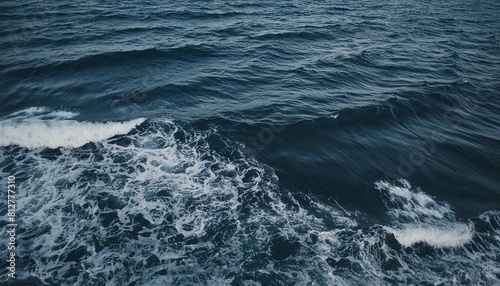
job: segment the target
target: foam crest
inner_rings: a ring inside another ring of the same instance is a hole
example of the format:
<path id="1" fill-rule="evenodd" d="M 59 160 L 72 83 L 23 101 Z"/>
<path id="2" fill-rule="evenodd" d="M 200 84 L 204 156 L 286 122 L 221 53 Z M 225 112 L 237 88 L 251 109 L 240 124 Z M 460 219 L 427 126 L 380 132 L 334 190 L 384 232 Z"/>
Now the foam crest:
<path id="1" fill-rule="evenodd" d="M 78 114 L 64 111 L 57 111 L 46 113 L 44 108 L 33 108 L 17 113 L 15 116 L 0 122 L 0 146 L 16 145 L 31 149 L 43 147 L 53 148 L 66 147 L 76 148 L 90 142 L 97 142 L 105 140 L 114 136 L 128 133 L 135 127 L 144 122 L 142 118 L 124 122 L 82 122 L 70 119 Z"/>
<path id="2" fill-rule="evenodd" d="M 391 184 L 384 181 L 375 182 L 376 189 L 385 192 L 385 202 L 390 214 L 397 220 L 401 222 L 430 221 L 437 219 L 443 219 L 446 217 L 453 217 L 454 215 L 448 204 L 437 202 L 430 196 L 426 194 L 417 188 L 413 188 L 407 180 L 401 180 L 396 184 Z"/>
<path id="3" fill-rule="evenodd" d="M 474 234 L 474 228 L 468 224 L 456 223 L 445 226 L 418 226 L 414 225 L 406 226 L 400 229 L 391 228 L 389 227 L 385 228 L 388 232 L 392 233 L 395 237 L 403 246 L 408 247 L 420 242 L 424 242 L 431 246 L 443 248 L 444 247 L 458 247 L 471 242 Z"/>
<path id="4" fill-rule="evenodd" d="M 375 182 L 376 188 L 386 193 L 385 202 L 387 207 L 389 208 L 388 213 L 393 221 L 393 227 L 385 227 L 387 231 L 393 234 L 400 244 L 408 247 L 420 242 L 424 242 L 434 247 L 456 247 L 464 245 L 472 241 L 474 234 L 474 226 L 457 221 L 453 212 L 448 204 L 435 201 L 432 197 L 426 194 L 418 188 L 413 188 L 408 181 L 401 179 L 397 184 L 393 184 L 383 181 Z"/>

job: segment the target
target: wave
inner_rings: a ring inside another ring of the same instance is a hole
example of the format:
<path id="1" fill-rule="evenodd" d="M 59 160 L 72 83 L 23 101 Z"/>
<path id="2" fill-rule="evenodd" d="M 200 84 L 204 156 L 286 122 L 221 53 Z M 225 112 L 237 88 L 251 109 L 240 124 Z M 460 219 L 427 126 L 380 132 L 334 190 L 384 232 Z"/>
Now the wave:
<path id="1" fill-rule="evenodd" d="M 175 11 L 175 12 L 169 14 L 169 16 L 174 17 L 186 18 L 188 20 L 203 20 L 220 19 L 224 19 L 242 16 L 246 15 L 246 13 L 239 11 L 207 11 L 203 9 L 198 11 L 192 10 Z"/>
<path id="2" fill-rule="evenodd" d="M 406 247 L 422 242 L 434 247 L 455 247 L 462 246 L 471 242 L 474 236 L 474 229 L 473 225 L 456 221 L 455 216 L 449 205 L 437 202 L 431 197 L 418 189 L 414 190 L 407 180 L 400 180 L 398 184 L 391 184 L 384 181 L 380 181 L 376 183 L 376 188 L 386 194 L 386 204 L 389 209 L 389 214 L 392 220 L 394 226 L 390 227 L 384 227 L 385 230 L 394 235 L 400 244 Z"/>
<path id="3" fill-rule="evenodd" d="M 302 40 L 324 40 L 333 37 L 330 31 L 319 31 L 312 29 L 305 29 L 298 31 L 267 31 L 263 33 L 256 35 L 251 36 L 251 38 L 259 40 L 291 40 L 295 39 Z"/>
<path id="4" fill-rule="evenodd" d="M 99 142 L 120 134 L 126 134 L 146 120 L 141 118 L 123 122 L 81 122 L 73 119 L 77 114 L 72 112 L 62 111 L 50 111 L 44 108 L 31 108 L 29 109 L 20 111 L 13 114 L 4 120 L 0 121 L 0 146 L 16 145 L 31 149 L 47 147 L 51 148 L 68 147 L 75 148 L 91 142 Z"/>
<path id="5" fill-rule="evenodd" d="M 153 48 L 138 50 L 130 50 L 109 52 L 87 55 L 75 60 L 70 60 L 48 64 L 41 66 L 33 66 L 29 68 L 15 69 L 11 69 L 4 73 L 4 76 L 8 78 L 15 78 L 28 74 L 33 76 L 38 75 L 46 77 L 52 73 L 61 74 L 66 74 L 70 72 L 77 72 L 83 70 L 91 69 L 108 68 L 116 66 L 130 65 L 136 63 L 142 63 L 150 61 L 194 61 L 199 60 L 216 55 L 215 49 L 207 45 L 184 45 L 186 46 L 174 47 L 164 50 Z"/>
<path id="6" fill-rule="evenodd" d="M 386 204 L 389 223 L 365 225 L 358 223 L 360 213 L 347 210 L 334 203 L 326 203 L 311 195 L 291 192 L 281 187 L 278 178 L 272 169 L 245 155 L 240 145 L 221 136 L 213 126 L 199 131 L 188 125 L 160 119 L 146 121 L 132 132 L 93 144 L 55 150 L 22 149 L 13 154 L 10 148 L 0 148 L 10 167 L 0 169 L 0 176 L 14 175 L 23 193 L 20 197 L 19 224 L 23 226 L 23 247 L 18 254 L 26 264 L 19 272 L 19 281 L 35 280 L 50 285 L 69 283 L 76 285 L 100 284 L 121 285 L 131 284 L 196 285 L 263 284 L 269 281 L 285 285 L 315 283 L 325 285 L 367 285 L 366 280 L 375 285 L 402 283 L 416 284 L 449 283 L 455 281 L 497 283 L 500 269 L 494 268 L 500 231 L 498 212 L 494 212 L 463 222 L 456 219 L 450 205 L 438 201 L 404 181 L 394 184 L 382 181 L 376 182 L 375 187 Z M 42 108 L 21 111 L 7 120 L 47 117 L 43 120 L 64 124 L 74 119 L 75 113 L 48 111 Z"/>
<path id="7" fill-rule="evenodd" d="M 467 243 L 471 242 L 474 235 L 474 228 L 470 225 L 461 223 L 459 224 L 454 224 L 443 226 L 434 226 L 430 225 L 424 226 L 420 226 L 416 225 L 403 227 L 398 229 L 388 227 L 384 228 L 390 233 L 393 234 L 400 244 L 406 247 L 408 247 L 420 242 L 423 242 L 431 246 L 440 248 L 449 247 L 456 247 L 465 245 Z"/>

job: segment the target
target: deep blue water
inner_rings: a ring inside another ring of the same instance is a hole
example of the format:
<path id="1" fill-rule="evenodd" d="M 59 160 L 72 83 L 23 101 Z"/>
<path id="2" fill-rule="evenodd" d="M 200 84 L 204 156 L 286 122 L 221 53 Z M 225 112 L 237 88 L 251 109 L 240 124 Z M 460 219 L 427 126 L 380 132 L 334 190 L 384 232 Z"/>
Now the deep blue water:
<path id="1" fill-rule="evenodd" d="M 83 1 L 1 1 L 0 8 L 0 175 L 2 179 L 0 283 L 4 285 L 500 285 L 500 2 L 494 0 L 410 1 L 143 1 Z M 16 176 L 17 279 L 8 278 L 7 176 Z"/>

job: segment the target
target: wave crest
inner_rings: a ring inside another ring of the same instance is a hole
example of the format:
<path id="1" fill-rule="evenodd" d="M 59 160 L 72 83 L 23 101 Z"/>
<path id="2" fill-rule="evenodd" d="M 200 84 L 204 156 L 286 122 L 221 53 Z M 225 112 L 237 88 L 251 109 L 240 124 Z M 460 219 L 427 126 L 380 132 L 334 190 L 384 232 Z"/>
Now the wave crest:
<path id="1" fill-rule="evenodd" d="M 386 194 L 386 205 L 389 209 L 388 213 L 393 222 L 393 226 L 387 227 L 383 227 L 386 231 L 394 235 L 400 244 L 406 247 L 422 242 L 434 247 L 442 248 L 462 246 L 472 241 L 475 232 L 473 225 L 457 221 L 453 212 L 448 204 L 435 201 L 432 197 L 426 194 L 417 188 L 413 188 L 407 180 L 400 180 L 397 184 L 393 184 L 383 181 L 376 182 L 376 188 Z"/>
<path id="2" fill-rule="evenodd" d="M 79 147 L 88 143 L 102 141 L 117 135 L 126 134 L 146 120 L 141 118 L 123 122 L 81 122 L 73 119 L 77 114 L 71 112 L 61 111 L 56 111 L 46 112 L 47 110 L 43 108 L 31 108 L 15 113 L 9 118 L 0 122 L 0 146 L 16 145 L 32 149 L 45 147 L 52 148 L 66 147 L 73 148 Z"/>

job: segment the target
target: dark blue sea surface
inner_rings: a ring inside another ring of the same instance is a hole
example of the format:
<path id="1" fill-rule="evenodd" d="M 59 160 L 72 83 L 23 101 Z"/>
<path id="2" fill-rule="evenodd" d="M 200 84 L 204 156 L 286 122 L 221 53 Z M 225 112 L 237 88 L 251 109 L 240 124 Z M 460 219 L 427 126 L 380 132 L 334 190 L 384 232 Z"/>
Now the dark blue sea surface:
<path id="1" fill-rule="evenodd" d="M 0 1 L 0 172 L 2 196 L 0 203 L 0 285 L 500 285 L 500 2 L 495 0 L 393 1 L 19 1 Z M 16 176 L 16 279 L 9 277 L 9 219 L 7 191 L 8 176 Z"/>

